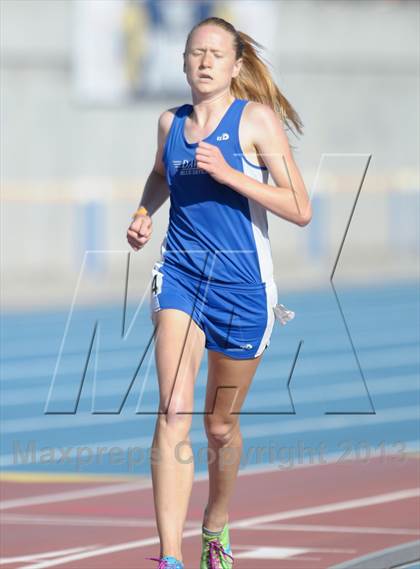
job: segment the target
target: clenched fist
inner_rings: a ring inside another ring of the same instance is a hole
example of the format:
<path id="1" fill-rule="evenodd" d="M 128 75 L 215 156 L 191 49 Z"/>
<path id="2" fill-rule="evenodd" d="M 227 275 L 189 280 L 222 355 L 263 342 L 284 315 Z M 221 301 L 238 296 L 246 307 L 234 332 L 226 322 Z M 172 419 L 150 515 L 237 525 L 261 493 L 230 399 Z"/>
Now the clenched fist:
<path id="1" fill-rule="evenodd" d="M 232 168 L 226 161 L 221 151 L 217 146 L 201 141 L 196 148 L 195 158 L 197 162 L 197 167 L 207 172 L 213 179 L 222 184 L 226 183 L 231 176 Z"/>
<path id="2" fill-rule="evenodd" d="M 138 215 L 132 222 L 129 227 L 127 231 L 127 241 L 136 252 L 141 248 L 148 242 L 151 237 L 152 233 L 152 218 L 148 215 Z"/>

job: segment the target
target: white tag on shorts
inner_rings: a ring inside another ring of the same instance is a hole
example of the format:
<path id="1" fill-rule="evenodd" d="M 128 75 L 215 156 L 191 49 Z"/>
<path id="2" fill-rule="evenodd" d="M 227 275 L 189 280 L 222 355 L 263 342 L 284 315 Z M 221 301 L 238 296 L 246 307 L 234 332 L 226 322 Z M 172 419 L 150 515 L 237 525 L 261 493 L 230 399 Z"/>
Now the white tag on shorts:
<path id="1" fill-rule="evenodd" d="M 287 309 L 285 307 L 283 304 L 276 304 L 273 308 L 274 313 L 277 320 L 283 325 L 284 325 L 295 317 L 295 312 Z"/>

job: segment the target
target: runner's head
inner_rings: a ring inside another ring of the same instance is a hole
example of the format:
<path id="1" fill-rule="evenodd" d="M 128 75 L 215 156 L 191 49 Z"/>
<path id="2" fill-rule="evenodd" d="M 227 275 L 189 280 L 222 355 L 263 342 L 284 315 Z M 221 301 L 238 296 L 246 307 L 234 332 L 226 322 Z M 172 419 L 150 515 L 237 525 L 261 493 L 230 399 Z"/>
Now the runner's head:
<path id="1" fill-rule="evenodd" d="M 188 82 L 193 89 L 200 93 L 213 93 L 222 92 L 228 88 L 235 98 L 240 98 L 267 104 L 277 112 L 289 127 L 291 121 L 299 133 L 302 133 L 302 123 L 297 113 L 276 85 L 266 64 L 259 55 L 259 51 L 263 47 L 244 32 L 236 30 L 232 24 L 222 18 L 214 17 L 209 17 L 196 24 L 188 34 L 184 54 L 184 69 Z"/>
<path id="2" fill-rule="evenodd" d="M 184 55 L 184 69 L 188 82 L 192 88 L 199 93 L 217 93 L 229 90 L 232 79 L 238 76 L 242 62 L 241 55 L 235 44 L 234 28 L 228 23 L 221 25 L 214 22 L 226 22 L 218 18 L 209 18 L 194 26 L 187 38 Z"/>

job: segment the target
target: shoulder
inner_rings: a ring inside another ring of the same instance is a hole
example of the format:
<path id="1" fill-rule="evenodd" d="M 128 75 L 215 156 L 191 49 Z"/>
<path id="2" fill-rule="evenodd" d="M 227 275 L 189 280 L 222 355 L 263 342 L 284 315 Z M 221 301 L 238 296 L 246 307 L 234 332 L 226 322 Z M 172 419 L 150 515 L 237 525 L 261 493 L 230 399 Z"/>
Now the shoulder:
<path id="1" fill-rule="evenodd" d="M 274 144 L 281 148 L 283 152 L 289 152 L 290 148 L 288 138 L 281 115 L 273 109 L 270 105 L 252 101 L 249 101 L 245 106 L 244 111 L 245 117 L 246 129 L 253 143 L 261 149 L 262 147 L 266 148 Z"/>
<path id="2" fill-rule="evenodd" d="M 158 139 L 156 156 L 155 159 L 154 170 L 163 176 L 165 175 L 165 168 L 163 163 L 163 159 L 164 147 L 172 124 L 176 113 L 179 107 L 174 107 L 164 111 L 159 115 L 158 122 L 158 132 L 157 139 Z"/>
<path id="3" fill-rule="evenodd" d="M 248 101 L 244 108 L 243 113 L 245 120 L 252 125 L 263 127 L 272 125 L 273 121 L 276 122 L 280 122 L 278 114 L 267 104 L 257 102 L 253 101 Z"/>
<path id="4" fill-rule="evenodd" d="M 173 121 L 176 113 L 180 107 L 173 107 L 166 110 L 161 113 L 158 120 L 159 131 L 165 136 L 169 131 Z"/>
<path id="5" fill-rule="evenodd" d="M 191 105 L 187 104 L 184 104 L 179 106 L 168 109 L 162 112 L 159 117 L 158 121 L 159 129 L 163 135 L 168 133 L 176 115 L 180 118 L 189 113 Z"/>
<path id="6" fill-rule="evenodd" d="M 170 108 L 164 111 L 159 115 L 158 122 L 158 146 L 155 161 L 154 170 L 163 175 L 165 174 L 163 159 L 165 145 L 168 138 L 168 135 L 174 120 L 175 116 L 182 116 L 183 112 L 187 112 L 188 105 L 186 104 L 179 106 Z"/>

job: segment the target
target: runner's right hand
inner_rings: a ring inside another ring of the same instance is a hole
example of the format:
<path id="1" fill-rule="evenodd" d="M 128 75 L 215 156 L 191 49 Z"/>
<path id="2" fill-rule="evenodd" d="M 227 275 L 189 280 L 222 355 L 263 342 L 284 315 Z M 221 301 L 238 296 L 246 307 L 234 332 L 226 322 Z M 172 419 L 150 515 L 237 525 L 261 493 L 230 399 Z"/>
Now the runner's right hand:
<path id="1" fill-rule="evenodd" d="M 127 240 L 131 247 L 136 251 L 142 248 L 148 242 L 151 237 L 152 233 L 152 218 L 148 215 L 138 215 L 131 223 L 127 231 Z"/>

